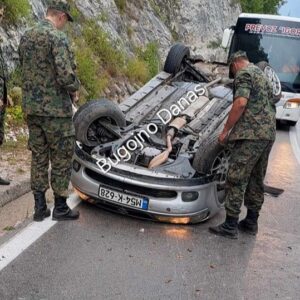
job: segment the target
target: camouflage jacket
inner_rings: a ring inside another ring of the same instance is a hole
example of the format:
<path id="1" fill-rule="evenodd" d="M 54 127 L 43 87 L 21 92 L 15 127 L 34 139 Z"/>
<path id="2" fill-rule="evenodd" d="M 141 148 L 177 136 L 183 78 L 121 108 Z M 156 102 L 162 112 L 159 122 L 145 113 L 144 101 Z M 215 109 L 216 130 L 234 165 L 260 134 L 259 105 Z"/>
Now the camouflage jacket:
<path id="1" fill-rule="evenodd" d="M 7 104 L 7 93 L 6 84 L 7 72 L 5 63 L 3 57 L 1 47 L 0 50 L 0 101 L 3 101 L 3 104 Z"/>
<path id="2" fill-rule="evenodd" d="M 65 33 L 57 30 L 50 21 L 44 20 L 25 32 L 20 41 L 19 52 L 21 68 L 23 80 L 23 110 L 26 114 L 31 115 L 55 117 L 68 117 L 72 116 L 72 109 L 70 93 L 75 92 L 79 89 L 80 84 L 75 72 L 76 67 L 73 54 L 70 49 L 68 40 Z"/>
<path id="3" fill-rule="evenodd" d="M 273 90 L 271 85 L 265 75 L 259 68 L 252 64 L 251 63 L 248 67 L 238 72 L 235 79 L 234 86 L 234 99 L 241 97 L 247 98 L 248 100 L 245 110 L 243 114 L 230 133 L 229 140 L 251 139 L 252 140 L 275 140 L 276 130 L 276 110 L 275 103 L 276 101 L 273 96 Z"/>

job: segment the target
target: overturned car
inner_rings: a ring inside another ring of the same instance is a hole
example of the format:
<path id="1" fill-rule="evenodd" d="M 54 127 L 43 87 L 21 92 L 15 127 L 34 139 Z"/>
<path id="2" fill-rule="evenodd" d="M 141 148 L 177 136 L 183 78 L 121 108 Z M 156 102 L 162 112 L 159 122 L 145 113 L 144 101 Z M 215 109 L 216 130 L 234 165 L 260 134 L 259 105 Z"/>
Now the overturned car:
<path id="1" fill-rule="evenodd" d="M 180 224 L 197 223 L 212 217 L 222 208 L 225 196 L 224 189 L 230 152 L 218 143 L 218 136 L 222 130 L 233 101 L 232 82 L 226 78 L 209 78 L 194 66 L 195 61 L 190 55 L 189 48 L 181 44 L 176 44 L 171 48 L 162 71 L 139 90 L 123 102 L 119 106 L 106 99 L 90 101 L 81 107 L 74 116 L 77 142 L 73 162 L 72 183 L 80 198 L 115 212 L 152 220 Z M 275 73 L 270 75 L 270 66 L 267 74 L 274 83 L 274 93 L 278 94 L 278 79 Z"/>

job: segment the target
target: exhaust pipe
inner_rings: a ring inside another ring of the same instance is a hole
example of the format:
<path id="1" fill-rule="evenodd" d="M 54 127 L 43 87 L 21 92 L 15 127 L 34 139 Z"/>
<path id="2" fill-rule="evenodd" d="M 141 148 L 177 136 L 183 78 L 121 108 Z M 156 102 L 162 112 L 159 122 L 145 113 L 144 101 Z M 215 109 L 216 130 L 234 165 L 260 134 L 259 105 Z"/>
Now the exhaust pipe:
<path id="1" fill-rule="evenodd" d="M 167 137 L 167 150 L 166 150 L 157 156 L 152 159 L 150 163 L 148 168 L 151 169 L 155 168 L 161 165 L 167 161 L 169 156 L 172 151 L 172 144 L 171 140 L 172 138 L 169 134 Z"/>

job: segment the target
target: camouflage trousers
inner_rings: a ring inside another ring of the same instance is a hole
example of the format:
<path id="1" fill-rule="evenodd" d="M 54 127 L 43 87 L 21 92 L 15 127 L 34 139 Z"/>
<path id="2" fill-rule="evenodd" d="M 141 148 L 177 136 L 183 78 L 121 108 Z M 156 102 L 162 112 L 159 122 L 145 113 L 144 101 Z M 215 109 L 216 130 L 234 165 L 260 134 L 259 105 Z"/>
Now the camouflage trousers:
<path id="1" fill-rule="evenodd" d="M 4 140 L 4 125 L 5 113 L 5 109 L 1 110 L 0 111 L 0 144 L 1 146 Z"/>
<path id="2" fill-rule="evenodd" d="M 48 179 L 49 161 L 51 164 L 51 186 L 55 194 L 61 196 L 68 196 L 68 189 L 71 173 L 71 166 L 75 140 L 75 133 L 72 120 L 71 118 L 61 118 L 34 116 L 27 116 L 27 123 L 29 130 L 29 135 L 28 148 L 32 152 L 31 175 L 31 188 L 33 192 L 40 191 L 45 192 L 49 187 L 49 177 Z"/>
<path id="3" fill-rule="evenodd" d="M 227 215 L 234 217 L 238 217 L 241 211 L 241 207 L 244 199 L 244 205 L 249 209 L 256 211 L 260 211 L 264 201 L 264 186 L 263 184 L 267 168 L 269 155 L 271 151 L 274 141 L 260 140 L 238 140 L 230 144 L 231 155 L 227 177 L 225 207 Z"/>

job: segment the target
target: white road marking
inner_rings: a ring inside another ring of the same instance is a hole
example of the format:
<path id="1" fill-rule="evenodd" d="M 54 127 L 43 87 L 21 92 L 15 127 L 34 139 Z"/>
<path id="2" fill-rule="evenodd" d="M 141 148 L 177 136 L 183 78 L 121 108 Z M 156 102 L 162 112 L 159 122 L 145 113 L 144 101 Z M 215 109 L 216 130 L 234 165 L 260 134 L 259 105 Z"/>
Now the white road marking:
<path id="1" fill-rule="evenodd" d="M 298 122 L 296 126 L 293 127 L 293 126 L 290 127 L 290 131 L 289 132 L 291 144 L 293 150 L 296 158 L 299 164 L 300 164 L 300 122 Z"/>
<path id="2" fill-rule="evenodd" d="M 30 224 L 25 228 L 8 241 L 1 246 L 0 247 L 0 272 L 15 259 L 25 250 L 30 246 L 37 240 L 57 223 L 57 221 L 52 221 L 52 217 L 48 217 L 42 222 L 34 222 Z M 80 202 L 77 196 L 73 194 L 68 200 L 68 205 L 72 208 L 76 207 Z"/>

